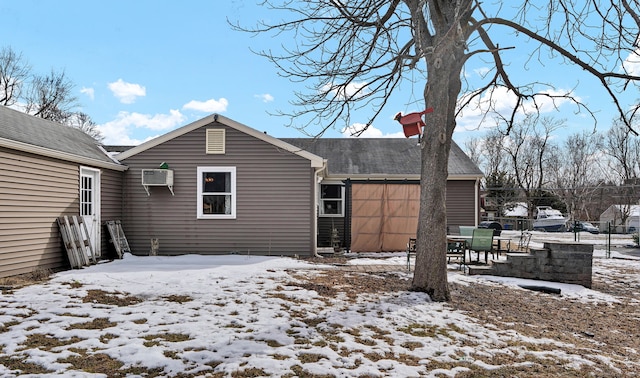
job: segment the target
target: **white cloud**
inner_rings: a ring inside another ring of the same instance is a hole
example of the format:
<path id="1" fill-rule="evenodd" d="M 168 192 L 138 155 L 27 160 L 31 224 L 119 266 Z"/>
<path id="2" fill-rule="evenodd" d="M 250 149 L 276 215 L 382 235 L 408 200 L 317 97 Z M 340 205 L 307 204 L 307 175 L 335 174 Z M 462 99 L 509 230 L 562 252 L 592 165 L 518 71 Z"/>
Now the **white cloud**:
<path id="1" fill-rule="evenodd" d="M 490 69 L 487 67 L 483 67 L 472 70 L 477 74 L 477 75 L 481 77 L 485 77 L 486 74 L 490 72 Z"/>
<path id="2" fill-rule="evenodd" d="M 640 76 L 640 49 L 636 49 L 634 52 L 629 54 L 629 55 L 622 64 L 624 69 L 628 74 L 636 76 Z"/>
<path id="3" fill-rule="evenodd" d="M 146 88 L 138 84 L 129 83 L 125 82 L 121 79 L 119 79 L 115 82 L 109 83 L 108 87 L 112 92 L 122 103 L 129 104 L 134 103 L 138 97 L 146 96 Z"/>
<path id="4" fill-rule="evenodd" d="M 369 92 L 367 88 L 368 83 L 364 82 L 357 83 L 356 81 L 345 86 L 338 87 L 332 89 L 329 85 L 325 85 L 323 88 L 324 91 L 328 91 L 332 93 L 341 99 L 354 96 L 354 95 L 359 94 L 353 98 L 357 99 L 360 96 L 365 94 Z"/>
<path id="5" fill-rule="evenodd" d="M 219 100 L 211 99 L 203 102 L 201 101 L 192 100 L 183 106 L 183 109 L 188 109 L 193 110 L 210 113 L 223 112 L 227 111 L 228 100 L 224 98 L 220 98 Z"/>
<path id="6" fill-rule="evenodd" d="M 363 138 L 405 138 L 404 133 L 400 131 L 396 133 L 384 134 L 382 130 L 378 129 L 373 126 L 369 126 L 362 134 L 357 137 Z M 366 124 L 359 123 L 355 123 L 350 126 L 346 128 L 341 131 L 344 137 L 356 137 L 355 134 L 366 127 Z"/>
<path id="7" fill-rule="evenodd" d="M 457 120 L 458 124 L 456 131 L 468 131 L 494 127 L 498 121 L 498 114 L 504 117 L 510 117 L 512 110 L 516 105 L 517 99 L 513 92 L 509 91 L 504 87 L 498 87 L 484 93 L 481 97 L 476 97 L 463 111 Z M 521 105 L 517 112 L 519 116 L 539 111 L 541 113 L 549 113 L 555 111 L 563 105 L 570 103 L 570 99 L 559 97 L 554 99 L 541 94 L 535 97 L 536 102 L 529 100 Z M 561 96 L 570 93 L 570 91 L 560 89 L 556 90 L 549 90 L 542 92 L 551 96 Z M 459 102 L 460 103 L 464 100 L 464 96 Z M 580 98 L 574 95 L 578 101 Z M 469 92 L 466 96 L 471 96 Z"/>
<path id="8" fill-rule="evenodd" d="M 253 96 L 255 97 L 266 103 L 268 103 L 274 101 L 274 97 L 270 94 L 267 93 L 263 94 L 258 94 Z"/>
<path id="9" fill-rule="evenodd" d="M 170 114 L 162 114 L 150 115 L 123 111 L 119 112 L 115 120 L 96 126 L 105 137 L 104 143 L 118 145 L 135 145 L 154 137 L 146 137 L 142 140 L 131 136 L 134 130 L 140 128 L 156 131 L 172 129 L 181 124 L 186 120 L 185 116 L 181 114 L 179 110 L 170 110 Z"/>
<path id="10" fill-rule="evenodd" d="M 90 88 L 82 87 L 80 91 L 82 93 L 86 95 L 92 100 L 94 100 L 94 94 L 95 96 L 94 89 L 95 88 Z"/>

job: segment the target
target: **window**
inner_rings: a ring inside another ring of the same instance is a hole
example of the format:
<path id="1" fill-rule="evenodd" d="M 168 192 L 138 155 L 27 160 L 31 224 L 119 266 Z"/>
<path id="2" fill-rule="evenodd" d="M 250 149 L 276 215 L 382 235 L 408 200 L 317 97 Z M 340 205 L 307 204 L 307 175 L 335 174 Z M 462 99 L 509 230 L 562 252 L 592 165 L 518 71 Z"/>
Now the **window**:
<path id="1" fill-rule="evenodd" d="M 94 215 L 93 208 L 94 197 L 93 186 L 93 176 L 81 174 L 80 201 L 80 216 L 89 216 Z"/>
<path id="2" fill-rule="evenodd" d="M 344 186 L 341 184 L 321 184 L 320 189 L 320 215 L 327 217 L 340 217 L 344 216 Z"/>
<path id="3" fill-rule="evenodd" d="M 198 192 L 197 217 L 200 219 L 236 219 L 236 171 L 235 167 L 198 167 Z"/>

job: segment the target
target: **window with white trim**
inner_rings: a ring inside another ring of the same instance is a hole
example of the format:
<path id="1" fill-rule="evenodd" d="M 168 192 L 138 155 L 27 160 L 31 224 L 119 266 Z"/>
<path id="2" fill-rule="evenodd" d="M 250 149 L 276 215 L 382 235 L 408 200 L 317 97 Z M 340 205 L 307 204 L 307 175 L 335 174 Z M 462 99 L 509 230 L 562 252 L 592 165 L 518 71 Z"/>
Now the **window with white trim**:
<path id="1" fill-rule="evenodd" d="M 320 199 L 319 197 L 320 216 L 327 217 L 344 217 L 344 184 L 321 184 L 320 187 Z"/>
<path id="2" fill-rule="evenodd" d="M 197 207 L 197 218 L 202 219 L 236 219 L 236 167 L 197 167 L 198 196 Z"/>

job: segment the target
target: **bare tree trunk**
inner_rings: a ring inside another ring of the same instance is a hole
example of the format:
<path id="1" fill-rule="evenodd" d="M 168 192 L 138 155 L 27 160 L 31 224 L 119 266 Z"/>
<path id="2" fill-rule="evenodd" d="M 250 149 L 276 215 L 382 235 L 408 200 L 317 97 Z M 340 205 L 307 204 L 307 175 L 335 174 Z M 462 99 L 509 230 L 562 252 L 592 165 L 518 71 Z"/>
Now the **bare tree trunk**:
<path id="1" fill-rule="evenodd" d="M 450 301 L 450 294 L 448 288 L 446 260 L 446 180 L 448 173 L 448 163 L 449 147 L 438 139 L 426 135 L 423 142 L 422 157 L 421 192 L 416 251 L 416 265 L 412 285 L 413 290 L 426 292 L 435 301 Z"/>
<path id="2" fill-rule="evenodd" d="M 425 89 L 425 104 L 434 108 L 434 112 L 428 116 L 422 141 L 421 188 L 421 193 L 416 250 L 416 267 L 412 284 L 412 290 L 427 292 L 433 301 L 450 301 L 447 277 L 446 256 L 446 234 L 447 230 L 446 207 L 446 184 L 448 176 L 448 163 L 452 137 L 455 126 L 456 104 L 461 88 L 460 72 L 465 50 L 456 43 L 453 34 L 448 40 L 442 41 L 441 48 L 434 49 L 432 54 L 427 55 L 428 79 Z"/>

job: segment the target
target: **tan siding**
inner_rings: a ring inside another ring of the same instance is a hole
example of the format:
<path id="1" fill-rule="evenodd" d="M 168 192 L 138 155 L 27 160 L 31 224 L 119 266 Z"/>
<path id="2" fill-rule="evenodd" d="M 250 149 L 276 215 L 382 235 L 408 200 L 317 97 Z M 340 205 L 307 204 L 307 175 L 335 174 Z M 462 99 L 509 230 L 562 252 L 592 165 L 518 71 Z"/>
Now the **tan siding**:
<path id="1" fill-rule="evenodd" d="M 226 128 L 226 153 L 222 155 L 207 155 L 205 150 L 206 140 L 205 131 L 207 127 L 202 127 L 129 158 L 122 162 L 130 167 L 125 174 L 124 217 L 124 229 L 134 254 L 148 254 L 151 238 L 160 238 L 160 254 L 201 253 L 221 254 L 230 252 L 281 255 L 310 255 L 315 235 L 312 235 L 312 170 L 309 161 L 231 128 Z M 236 166 L 237 182 L 237 219 L 196 219 L 197 166 Z M 140 182 L 141 169 L 156 168 L 165 161 L 174 172 L 174 196 L 164 187 L 150 187 L 151 196 L 147 196 Z M 226 127 L 215 123 L 216 128 Z"/>
<path id="2" fill-rule="evenodd" d="M 0 148 L 0 223 L 0 277 L 30 272 L 38 267 L 53 269 L 65 268 L 68 264 L 60 239 L 56 222 L 57 217 L 64 214 L 73 215 L 78 213 L 78 185 L 79 167 L 75 164 L 10 150 L 5 148 Z"/>

